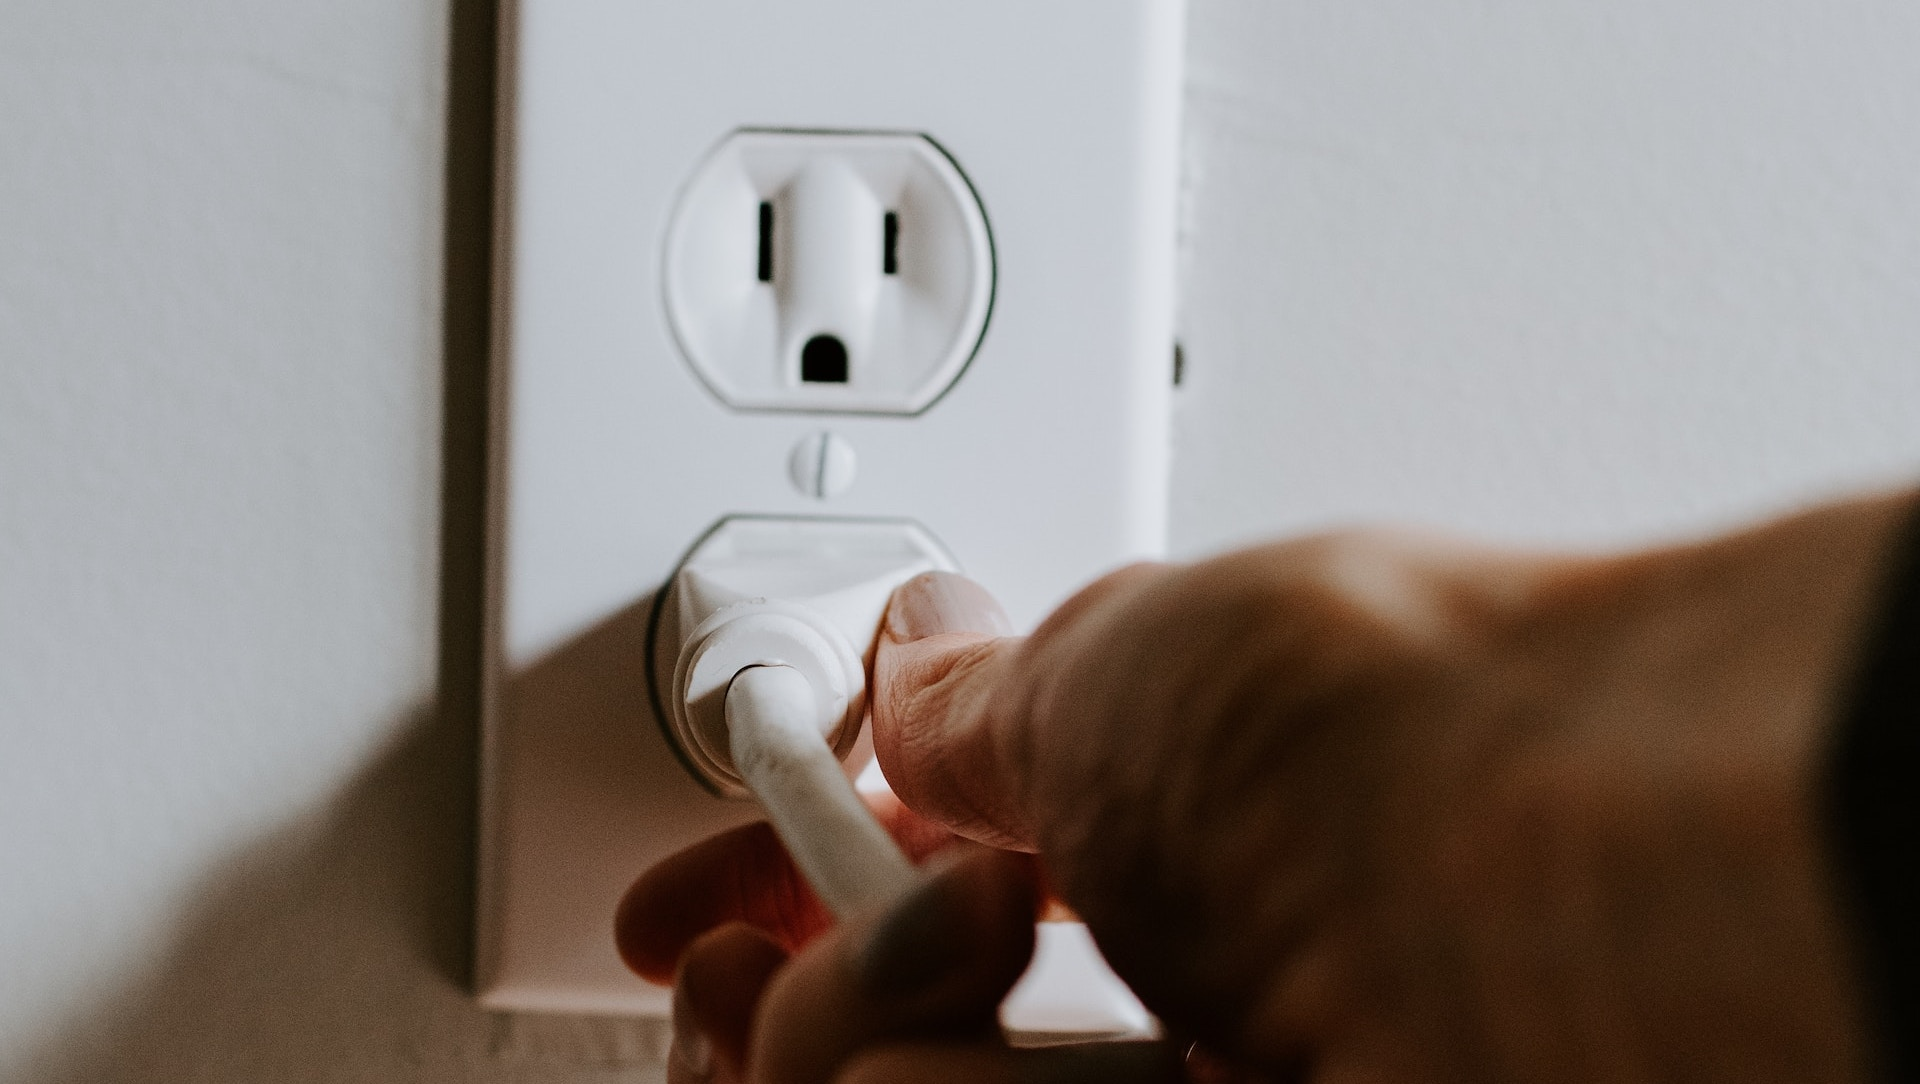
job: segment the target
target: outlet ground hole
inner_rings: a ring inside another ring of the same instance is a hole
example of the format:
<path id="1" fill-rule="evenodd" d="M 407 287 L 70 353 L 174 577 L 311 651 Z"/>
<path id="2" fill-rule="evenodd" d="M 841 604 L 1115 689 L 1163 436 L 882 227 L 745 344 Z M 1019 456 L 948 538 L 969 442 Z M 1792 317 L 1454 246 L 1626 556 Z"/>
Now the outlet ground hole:
<path id="1" fill-rule="evenodd" d="M 848 354 L 844 345 L 835 335 L 815 335 L 804 344 L 801 357 L 801 378 L 803 382 L 820 383 L 847 383 L 849 376 Z"/>

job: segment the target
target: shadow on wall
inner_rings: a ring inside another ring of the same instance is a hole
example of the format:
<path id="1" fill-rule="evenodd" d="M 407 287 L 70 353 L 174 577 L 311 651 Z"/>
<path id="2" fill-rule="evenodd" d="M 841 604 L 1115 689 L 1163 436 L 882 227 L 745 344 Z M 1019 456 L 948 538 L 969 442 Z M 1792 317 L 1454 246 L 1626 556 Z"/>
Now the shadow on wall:
<path id="1" fill-rule="evenodd" d="M 401 724 L 389 749 L 320 810 L 276 830 L 207 875 L 184 910 L 175 942 L 157 963 L 41 1047 L 28 1072 L 35 1084 L 386 1082 L 396 1080 L 561 1084 L 660 1079 L 666 1028 L 658 1021 L 495 1015 L 477 1008 L 469 992 L 481 641 L 495 27 L 495 0 L 451 0 L 443 253 L 443 479 L 438 701 Z M 566 647 L 519 680 L 554 680 L 607 653 L 606 639 L 625 628 L 615 620 Z"/>
<path id="2" fill-rule="evenodd" d="M 473 1004 L 466 982 L 471 906 L 474 731 L 471 718 L 431 711 L 412 723 L 400 741 L 318 815 L 275 832 L 209 875 L 166 957 L 138 983 L 54 1040 L 33 1079 L 47 1084 L 358 1081 L 425 1080 L 564 1082 L 657 1079 L 666 1037 L 659 1022 L 490 1014 Z"/>

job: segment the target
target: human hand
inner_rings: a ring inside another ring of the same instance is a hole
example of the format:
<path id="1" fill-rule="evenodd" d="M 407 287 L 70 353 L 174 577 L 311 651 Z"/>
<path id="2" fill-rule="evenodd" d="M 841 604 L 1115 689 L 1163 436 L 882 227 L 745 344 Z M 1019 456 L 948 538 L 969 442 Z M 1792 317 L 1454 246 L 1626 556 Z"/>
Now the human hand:
<path id="1" fill-rule="evenodd" d="M 873 675 L 876 749 L 901 799 L 924 816 L 984 842 L 1039 851 L 1053 887 L 1084 917 L 1115 967 L 1165 1020 L 1253 1067 L 1329 1080 L 1578 1079 L 1620 1075 L 1841 1080 L 1861 1075 L 1859 1015 L 1814 823 L 1818 752 L 1880 555 L 1906 500 L 1853 502 L 1706 545 L 1603 560 L 1500 555 L 1401 535 L 1344 535 L 1253 550 L 1191 567 L 1130 569 L 1084 591 L 1024 643 L 995 636 L 977 587 L 949 578 L 921 579 L 895 597 Z"/>
<path id="2" fill-rule="evenodd" d="M 690 945 L 680 962 L 674 990 L 675 1044 L 667 1073 L 670 1084 L 751 1080 L 784 1084 L 991 1084 L 1047 1081 L 1152 1084 L 1177 1079 L 1182 1048 L 1163 1042 L 1116 1043 L 1019 1051 L 1003 1042 L 996 1026 L 997 1008 L 1030 960 L 1040 896 L 1033 861 L 1025 855 L 976 849 L 929 877 L 925 884 L 884 914 L 863 916 L 823 932 L 794 954 L 763 929 L 737 921 L 705 933 Z"/>

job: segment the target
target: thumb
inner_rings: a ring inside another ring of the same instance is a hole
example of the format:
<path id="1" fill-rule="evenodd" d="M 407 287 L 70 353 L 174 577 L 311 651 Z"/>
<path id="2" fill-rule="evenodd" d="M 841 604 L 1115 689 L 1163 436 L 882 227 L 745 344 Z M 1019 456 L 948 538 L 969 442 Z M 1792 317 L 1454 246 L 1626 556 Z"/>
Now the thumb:
<path id="1" fill-rule="evenodd" d="M 977 583 L 952 573 L 934 572 L 921 575 L 898 589 L 890 602 L 875 655 L 871 717 L 876 755 L 897 797 L 913 811 L 967 837 L 1002 848 L 1032 850 L 1033 840 L 1023 803 L 1025 762 L 1009 755 L 1009 729 L 1020 714 L 1014 683 L 1016 656 L 1022 641 L 1009 636 L 1012 627 L 998 603 Z"/>

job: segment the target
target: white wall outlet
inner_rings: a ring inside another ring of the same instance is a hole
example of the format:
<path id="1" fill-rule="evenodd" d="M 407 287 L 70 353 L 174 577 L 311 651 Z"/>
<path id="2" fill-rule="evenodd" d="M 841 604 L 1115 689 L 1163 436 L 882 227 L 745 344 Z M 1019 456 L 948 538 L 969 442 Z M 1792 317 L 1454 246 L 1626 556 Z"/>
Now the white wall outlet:
<path id="1" fill-rule="evenodd" d="M 643 5 L 614 0 L 521 0 L 506 12 L 497 350 L 477 984 L 492 1009 L 664 1014 L 668 993 L 627 973 L 611 945 L 611 915 L 626 884 L 661 856 L 758 815 L 751 802 L 714 796 L 676 759 L 647 698 L 646 640 L 657 593 L 700 538 L 730 516 L 909 521 L 1004 602 L 1016 626 L 1029 626 L 1091 577 L 1164 548 L 1182 15 L 1180 0 L 980 0 L 962 5 L 850 0 Z M 1096 991 L 1093 963 L 1049 947 L 1041 958 L 1062 981 L 1033 984 L 1018 1002 L 1042 1019 L 1080 1019 L 1081 1010 L 1032 1004 L 1057 989 Z M 844 380 L 826 358 L 807 380 L 807 344 L 826 335 L 845 348 Z M 761 281 L 760 204 L 770 205 L 769 281 Z M 887 268 L 887 212 L 895 213 L 894 273 Z"/>
<path id="2" fill-rule="evenodd" d="M 972 356 L 986 326 L 993 290 L 994 259 L 989 229 L 977 197 L 956 164 L 928 137 L 915 133 L 738 131 L 726 137 L 688 181 L 668 232 L 663 276 L 670 322 L 687 361 L 724 403 L 746 409 L 920 413 L 950 386 Z"/>

